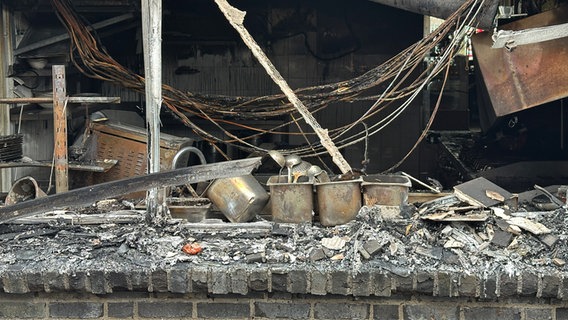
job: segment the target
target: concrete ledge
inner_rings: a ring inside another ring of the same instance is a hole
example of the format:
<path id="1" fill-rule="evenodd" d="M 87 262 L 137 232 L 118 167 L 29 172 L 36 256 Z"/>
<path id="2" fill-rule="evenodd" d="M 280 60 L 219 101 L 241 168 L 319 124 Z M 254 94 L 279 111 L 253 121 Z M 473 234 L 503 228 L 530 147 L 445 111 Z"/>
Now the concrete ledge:
<path id="1" fill-rule="evenodd" d="M 97 294 L 134 291 L 139 292 L 204 293 L 220 295 L 232 294 L 244 296 L 252 292 L 274 292 L 296 294 L 331 295 L 358 297 L 388 297 L 402 294 L 438 297 L 468 297 L 488 301 L 495 301 L 503 298 L 524 297 L 568 299 L 567 291 L 566 274 L 536 274 L 525 272 L 515 275 L 498 272 L 484 276 L 459 272 L 431 270 L 410 270 L 398 269 L 394 272 L 364 264 L 358 271 L 337 267 L 330 271 L 313 265 L 275 266 L 245 264 L 228 266 L 218 265 L 198 266 L 191 263 L 178 263 L 173 266 L 156 270 L 145 269 L 131 270 L 85 270 L 61 271 L 30 268 L 24 266 L 11 268 L 0 271 L 1 285 L 2 292 L 17 294 L 36 292 L 75 292 Z"/>

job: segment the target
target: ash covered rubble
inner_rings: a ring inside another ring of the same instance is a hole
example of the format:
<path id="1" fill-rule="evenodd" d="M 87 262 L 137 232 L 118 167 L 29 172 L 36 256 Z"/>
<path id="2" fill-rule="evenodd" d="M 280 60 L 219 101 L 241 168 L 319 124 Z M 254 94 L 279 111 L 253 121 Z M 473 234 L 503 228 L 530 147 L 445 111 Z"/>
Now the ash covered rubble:
<path id="1" fill-rule="evenodd" d="M 316 222 L 298 224 L 276 223 L 257 216 L 253 221 L 245 223 L 228 223 L 214 218 L 197 224 L 173 218 L 165 227 L 151 227 L 143 221 L 143 212 L 134 210 L 129 203 L 107 201 L 105 205 L 88 207 L 70 214 L 85 216 L 107 212 L 127 212 L 140 218 L 129 222 L 111 223 L 73 224 L 75 220 L 53 219 L 48 223 L 24 224 L 13 223 L 0 225 L 0 269 L 31 268 L 48 271 L 100 270 L 121 270 L 130 266 L 151 269 L 165 268 L 184 262 L 200 265 L 243 265 L 293 267 L 304 266 L 326 270 L 346 269 L 355 272 L 369 268 L 380 268 L 396 274 L 417 271 L 433 271 L 440 270 L 464 273 L 487 274 L 497 270 L 511 274 L 522 272 L 549 273 L 565 270 L 567 256 L 566 207 L 562 205 L 550 205 L 543 211 L 542 191 L 534 190 L 518 195 L 518 207 L 507 204 L 499 199 L 490 207 L 479 206 L 472 209 L 471 203 L 456 196 L 456 192 L 429 202 L 404 205 L 398 218 L 382 219 L 382 206 L 363 206 L 354 219 L 348 223 L 332 227 L 325 227 Z M 190 254 L 181 251 L 186 244 L 194 244 L 200 249 Z M 499 198 L 497 194 L 486 192 L 487 197 Z"/>

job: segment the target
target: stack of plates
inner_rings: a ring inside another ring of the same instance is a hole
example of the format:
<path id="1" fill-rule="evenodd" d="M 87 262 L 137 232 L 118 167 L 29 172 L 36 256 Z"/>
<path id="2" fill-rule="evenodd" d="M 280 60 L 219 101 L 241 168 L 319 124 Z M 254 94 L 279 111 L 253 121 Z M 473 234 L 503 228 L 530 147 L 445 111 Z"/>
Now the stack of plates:
<path id="1" fill-rule="evenodd" d="M 7 161 L 18 160 L 22 158 L 22 149 L 23 135 L 10 135 L 8 136 L 0 136 L 0 161 Z"/>

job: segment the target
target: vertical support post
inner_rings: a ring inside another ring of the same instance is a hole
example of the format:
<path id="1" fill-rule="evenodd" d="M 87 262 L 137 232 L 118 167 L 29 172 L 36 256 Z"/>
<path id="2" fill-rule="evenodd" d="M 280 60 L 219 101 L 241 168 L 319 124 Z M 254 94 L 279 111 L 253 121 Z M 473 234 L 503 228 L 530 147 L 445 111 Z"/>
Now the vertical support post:
<path id="1" fill-rule="evenodd" d="M 13 34 L 12 23 L 11 25 L 12 18 L 10 12 L 5 4 L 1 4 L 0 7 L 1 12 L 0 21 L 0 29 L 2 33 L 0 37 L 0 54 L 3 58 L 0 64 L 0 90 L 0 94 L 5 97 L 8 97 L 8 92 L 12 92 L 13 87 L 11 79 L 5 78 L 7 67 L 12 64 L 13 60 L 12 48 Z M 10 106 L 7 104 L 0 104 L 0 135 L 11 135 L 13 127 L 10 121 Z M 7 192 L 10 188 L 12 181 L 12 169 L 0 169 L 0 191 L 4 191 Z"/>
<path id="2" fill-rule="evenodd" d="M 55 170 L 56 192 L 57 193 L 65 192 L 69 190 L 68 183 L 68 165 L 67 142 L 67 114 L 66 107 L 67 103 L 66 94 L 66 90 L 65 67 L 62 65 L 55 65 L 52 67 L 53 87 L 53 109 L 54 131 L 54 160 Z"/>
<path id="3" fill-rule="evenodd" d="M 145 70 L 146 118 L 148 137 L 147 151 L 148 157 L 148 173 L 160 172 L 160 131 L 159 127 L 160 119 L 160 110 L 162 102 L 162 89 L 161 58 L 162 4 L 161 0 L 141 0 L 144 59 Z M 147 213 L 146 220 L 154 224 L 162 224 L 165 219 L 164 192 L 156 188 L 148 190 L 146 201 L 147 205 Z"/>

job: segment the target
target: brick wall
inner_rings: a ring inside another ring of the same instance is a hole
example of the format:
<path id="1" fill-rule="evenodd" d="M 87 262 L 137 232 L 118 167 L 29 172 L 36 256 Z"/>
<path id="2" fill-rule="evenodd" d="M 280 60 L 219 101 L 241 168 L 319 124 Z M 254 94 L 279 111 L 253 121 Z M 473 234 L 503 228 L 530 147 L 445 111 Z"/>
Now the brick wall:
<path id="1" fill-rule="evenodd" d="M 44 318 L 69 319 L 143 319 L 150 318 L 173 319 L 322 319 L 476 319 L 484 320 L 493 319 L 568 319 L 568 307 L 565 302 L 534 298 L 508 299 L 501 301 L 479 301 L 465 298 L 429 297 L 418 295 L 402 295 L 398 296 L 357 298 L 335 295 L 322 296 L 285 293 L 251 293 L 247 295 L 219 295 L 202 293 L 180 294 L 166 293 L 120 292 L 111 294 L 99 295 L 83 293 L 52 293 L 0 294 L 0 316 L 4 319 L 40 319 Z"/>
<path id="2" fill-rule="evenodd" d="M 311 265 L 297 266 L 271 266 L 255 265 L 209 266 L 180 263 L 165 269 L 103 270 L 46 271 L 14 264 L 0 272 L 0 319 L 143 319 L 150 318 L 173 319 L 263 319 L 267 318 L 320 319 L 562 319 L 568 319 L 568 284 L 564 274 L 522 272 L 513 276 L 497 271 L 487 276 L 467 275 L 460 272 L 406 270 L 402 268 L 364 268 L 355 273 L 349 268 L 315 268 Z"/>

